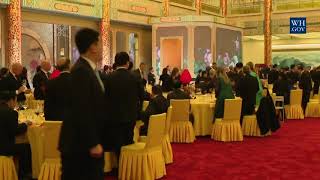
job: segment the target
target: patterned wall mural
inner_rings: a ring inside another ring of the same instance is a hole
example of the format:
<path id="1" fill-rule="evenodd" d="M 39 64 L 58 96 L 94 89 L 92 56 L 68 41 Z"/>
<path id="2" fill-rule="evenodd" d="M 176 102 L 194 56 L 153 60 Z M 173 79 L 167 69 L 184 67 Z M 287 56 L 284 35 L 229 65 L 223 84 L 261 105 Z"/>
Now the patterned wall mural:
<path id="1" fill-rule="evenodd" d="M 25 8 L 40 9 L 42 10 L 56 12 L 65 13 L 78 15 L 91 17 L 100 18 L 102 17 L 102 0 L 23 0 L 23 2 L 22 6 Z"/>
<path id="2" fill-rule="evenodd" d="M 0 0 L 0 4 L 8 4 L 10 0 Z"/>

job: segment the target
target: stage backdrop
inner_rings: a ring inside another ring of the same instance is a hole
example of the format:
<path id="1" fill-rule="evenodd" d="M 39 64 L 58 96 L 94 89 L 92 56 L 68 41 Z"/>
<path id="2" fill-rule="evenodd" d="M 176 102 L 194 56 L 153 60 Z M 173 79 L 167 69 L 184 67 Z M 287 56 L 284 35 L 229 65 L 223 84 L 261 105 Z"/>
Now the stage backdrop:
<path id="1" fill-rule="evenodd" d="M 299 51 L 288 51 L 274 52 L 272 53 L 273 59 L 273 64 L 277 64 L 281 66 L 279 67 L 290 67 L 290 65 L 295 64 L 302 64 L 306 66 L 312 66 L 312 67 L 320 65 L 320 50 L 314 50 L 310 51 L 306 50 L 302 51 L 301 50 Z"/>
<path id="2" fill-rule="evenodd" d="M 220 67 L 227 67 L 232 66 L 234 67 L 238 62 L 242 62 L 242 36 L 241 31 L 237 31 L 218 27 L 216 31 L 216 40 L 217 38 L 216 45 L 216 50 L 217 48 L 216 54 L 216 58 L 217 66 Z"/>
<path id="3" fill-rule="evenodd" d="M 197 26 L 199 27 L 195 27 L 194 34 L 194 60 L 195 58 L 194 67 L 194 74 L 197 74 L 199 70 L 205 70 L 207 66 L 211 66 L 213 62 L 211 42 L 212 37 L 211 34 L 211 28 L 207 26 Z"/>

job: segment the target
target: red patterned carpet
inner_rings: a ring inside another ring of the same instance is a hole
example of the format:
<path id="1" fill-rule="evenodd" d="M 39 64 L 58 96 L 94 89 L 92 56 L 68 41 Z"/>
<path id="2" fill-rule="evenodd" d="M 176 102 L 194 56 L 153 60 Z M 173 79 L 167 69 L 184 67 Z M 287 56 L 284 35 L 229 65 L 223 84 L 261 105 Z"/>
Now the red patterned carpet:
<path id="1" fill-rule="evenodd" d="M 308 119 L 304 120 L 291 120 L 286 122 L 278 132 L 269 137 L 259 138 L 248 137 L 241 143 L 224 143 L 212 141 L 209 137 L 198 138 L 196 142 L 192 144 L 173 144 L 174 158 L 174 163 L 167 167 L 167 176 L 164 180 L 209 180 L 214 179 L 221 180 L 248 180 L 260 180 L 289 179 L 293 180 L 298 179 L 320 179 L 320 119 Z"/>

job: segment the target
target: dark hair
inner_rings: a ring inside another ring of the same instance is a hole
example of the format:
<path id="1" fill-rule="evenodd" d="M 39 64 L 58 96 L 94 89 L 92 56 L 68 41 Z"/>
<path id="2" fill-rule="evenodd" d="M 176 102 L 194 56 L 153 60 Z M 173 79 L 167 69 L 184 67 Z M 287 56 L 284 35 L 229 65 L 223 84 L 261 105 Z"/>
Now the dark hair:
<path id="1" fill-rule="evenodd" d="M 9 71 L 9 69 L 7 68 L 1 68 L 0 71 L 0 78 L 3 78 Z"/>
<path id="2" fill-rule="evenodd" d="M 131 61 L 129 61 L 129 65 L 128 69 L 130 72 L 133 68 L 133 62 Z"/>
<path id="3" fill-rule="evenodd" d="M 117 66 L 115 62 L 112 66 L 112 69 L 115 70 L 117 69 Z"/>
<path id="4" fill-rule="evenodd" d="M 168 74 L 168 69 L 166 68 L 165 67 L 162 71 L 162 75 L 167 74 Z"/>
<path id="5" fill-rule="evenodd" d="M 152 88 L 152 93 L 156 95 L 162 95 L 162 90 L 160 86 L 158 85 L 154 86 Z"/>
<path id="6" fill-rule="evenodd" d="M 297 65 L 293 64 L 290 66 L 290 69 L 294 69 L 296 66 Z"/>
<path id="7" fill-rule="evenodd" d="M 246 74 L 250 74 L 250 67 L 246 65 L 246 66 L 243 67 L 243 73 Z"/>
<path id="8" fill-rule="evenodd" d="M 70 63 L 71 63 L 70 59 L 67 58 L 65 61 L 66 62 L 61 65 L 58 65 L 57 68 L 59 71 L 63 71 L 69 69 Z"/>
<path id="9" fill-rule="evenodd" d="M 153 70 L 153 67 L 151 67 L 150 66 L 149 71 Z"/>
<path id="10" fill-rule="evenodd" d="M 179 69 L 177 67 L 173 68 L 173 69 L 171 73 L 172 78 L 173 77 L 177 75 L 179 73 Z"/>
<path id="11" fill-rule="evenodd" d="M 240 62 L 236 64 L 236 68 L 241 68 L 239 69 L 243 68 L 243 63 Z"/>
<path id="12" fill-rule="evenodd" d="M 118 66 L 122 66 L 126 65 L 129 61 L 129 57 L 128 53 L 124 52 L 120 52 L 116 54 L 115 59 L 115 64 Z"/>
<path id="13" fill-rule="evenodd" d="M 41 70 L 41 66 L 39 64 L 36 68 L 36 72 L 40 72 Z"/>
<path id="14" fill-rule="evenodd" d="M 82 29 L 78 32 L 77 33 L 75 37 L 75 42 L 77 47 L 80 54 L 86 53 L 88 49 L 89 49 L 91 45 L 99 41 L 99 32 L 96 31 L 92 29 L 87 28 L 83 28 L 85 29 Z"/>
<path id="15" fill-rule="evenodd" d="M 8 102 L 9 100 L 17 98 L 16 97 L 16 93 L 13 91 L 0 91 L 0 101 L 4 102 Z"/>

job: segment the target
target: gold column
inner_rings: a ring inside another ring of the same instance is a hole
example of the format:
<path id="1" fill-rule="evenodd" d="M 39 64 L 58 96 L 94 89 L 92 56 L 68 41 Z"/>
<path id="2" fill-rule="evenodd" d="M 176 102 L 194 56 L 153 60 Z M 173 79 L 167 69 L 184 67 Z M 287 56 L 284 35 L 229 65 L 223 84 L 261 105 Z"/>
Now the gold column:
<path id="1" fill-rule="evenodd" d="M 220 0 L 221 11 L 221 15 L 224 17 L 226 17 L 227 13 L 227 0 Z"/>
<path id="2" fill-rule="evenodd" d="M 170 0 L 164 0 L 163 3 L 163 16 L 168 17 L 169 15 L 170 4 Z"/>
<path id="3" fill-rule="evenodd" d="M 21 38 L 22 30 L 21 25 L 22 27 L 21 12 L 21 1 L 19 0 L 11 0 L 9 5 L 8 6 L 8 33 L 8 64 L 10 65 L 17 62 L 21 64 Z"/>
<path id="4" fill-rule="evenodd" d="M 264 63 L 268 65 L 269 65 L 273 62 L 271 62 L 272 56 L 272 34 L 271 23 L 272 5 L 272 0 L 264 0 Z"/>
<path id="5" fill-rule="evenodd" d="M 110 16 L 110 0 L 104 0 L 103 7 L 103 14 L 100 26 L 100 30 L 102 45 L 102 65 L 111 65 L 111 42 L 110 44 L 111 39 L 111 35 Z"/>
<path id="6" fill-rule="evenodd" d="M 202 13 L 202 0 L 197 0 L 195 1 L 196 15 L 201 15 Z"/>

